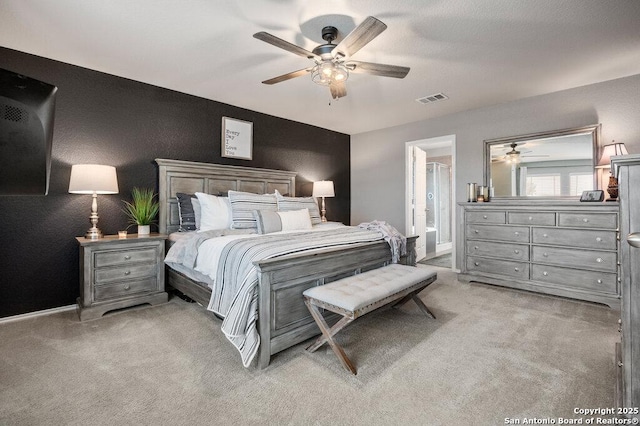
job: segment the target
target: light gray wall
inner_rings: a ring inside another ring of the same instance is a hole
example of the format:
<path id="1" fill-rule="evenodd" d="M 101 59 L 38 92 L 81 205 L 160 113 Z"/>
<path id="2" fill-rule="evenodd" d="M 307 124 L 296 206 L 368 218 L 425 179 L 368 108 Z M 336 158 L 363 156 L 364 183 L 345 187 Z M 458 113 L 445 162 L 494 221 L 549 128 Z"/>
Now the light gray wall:
<path id="1" fill-rule="evenodd" d="M 385 220 L 404 233 L 405 227 L 405 142 L 454 134 L 456 138 L 456 202 L 466 201 L 466 182 L 483 183 L 483 140 L 602 123 L 602 143 L 624 142 L 630 153 L 640 153 L 640 74 L 629 77 L 478 109 L 351 136 L 351 225 L 373 220 Z M 437 102 L 424 108 L 438 108 Z"/>
<path id="2" fill-rule="evenodd" d="M 466 182 L 483 183 L 483 140 L 544 131 L 576 127 L 602 123 L 602 143 L 624 142 L 630 153 L 640 153 L 640 75 L 624 78 L 474 110 L 351 136 L 351 225 L 376 219 L 385 220 L 404 233 L 405 227 L 405 142 L 454 134 L 456 138 L 456 201 L 466 201 Z M 424 108 L 438 108 L 437 102 Z"/>

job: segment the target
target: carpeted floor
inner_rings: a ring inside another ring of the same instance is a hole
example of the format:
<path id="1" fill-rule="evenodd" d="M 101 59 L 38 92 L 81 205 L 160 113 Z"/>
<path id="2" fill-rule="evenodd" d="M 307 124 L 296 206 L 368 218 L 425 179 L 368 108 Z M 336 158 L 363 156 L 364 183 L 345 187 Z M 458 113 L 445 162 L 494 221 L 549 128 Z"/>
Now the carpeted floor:
<path id="1" fill-rule="evenodd" d="M 438 319 L 428 319 L 410 302 L 399 310 L 382 310 L 359 319 L 336 336 L 358 369 L 357 377 L 346 373 L 331 350 L 324 347 L 310 355 L 301 344 L 278 354 L 266 370 L 244 369 L 238 355 L 219 330 L 220 321 L 199 306 L 174 298 L 165 305 L 124 310 L 94 321 L 80 323 L 73 311 L 0 325 L 0 425 L 227 425 L 310 425 L 505 425 L 505 418 L 574 418 L 573 408 L 613 407 L 615 380 L 614 345 L 619 338 L 616 324 L 619 314 L 606 307 L 479 284 L 458 282 L 453 272 L 439 268 L 439 280 L 420 294 Z"/>
<path id="2" fill-rule="evenodd" d="M 423 265 L 431 266 L 435 266 L 447 268 L 451 269 L 452 265 L 452 254 L 448 253 L 440 256 L 428 259 L 422 260 L 419 263 Z"/>

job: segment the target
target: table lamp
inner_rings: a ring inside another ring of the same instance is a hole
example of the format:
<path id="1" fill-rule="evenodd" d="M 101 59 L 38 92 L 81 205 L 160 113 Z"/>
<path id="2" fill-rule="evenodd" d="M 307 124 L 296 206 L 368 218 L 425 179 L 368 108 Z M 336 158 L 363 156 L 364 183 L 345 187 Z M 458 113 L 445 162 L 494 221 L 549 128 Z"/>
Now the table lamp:
<path id="1" fill-rule="evenodd" d="M 98 220 L 97 205 L 97 194 L 118 194 L 118 188 L 117 177 L 115 167 L 106 165 L 88 164 L 72 165 L 69 189 L 68 193 L 81 194 L 92 194 L 92 208 L 90 218 L 92 226 L 85 235 L 85 238 L 92 239 L 102 238 L 103 234 L 97 227 Z"/>
<path id="2" fill-rule="evenodd" d="M 326 212 L 325 203 L 325 197 L 335 197 L 333 181 L 320 181 L 314 182 L 313 187 L 313 191 L 312 196 L 317 198 L 318 197 L 322 197 L 321 220 L 323 222 L 327 222 L 326 215 L 325 217 Z"/>
<path id="3" fill-rule="evenodd" d="M 616 143 L 613 140 L 612 143 L 604 146 L 602 152 L 602 154 L 596 168 L 611 168 L 611 157 L 629 154 L 624 144 L 625 143 Z M 618 193 L 618 181 L 614 173 L 610 173 L 609 182 L 607 191 L 611 197 L 606 201 L 617 201 Z"/>

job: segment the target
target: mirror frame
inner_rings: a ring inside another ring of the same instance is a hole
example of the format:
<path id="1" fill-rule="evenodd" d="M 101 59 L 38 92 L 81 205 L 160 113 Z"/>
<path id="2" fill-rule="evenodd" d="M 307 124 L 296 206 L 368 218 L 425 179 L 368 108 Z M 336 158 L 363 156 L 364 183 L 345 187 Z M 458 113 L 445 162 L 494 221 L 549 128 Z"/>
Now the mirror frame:
<path id="1" fill-rule="evenodd" d="M 594 189 L 598 189 L 598 176 L 596 166 L 600 149 L 600 139 L 601 124 L 588 125 L 590 126 L 549 131 L 499 138 L 484 140 L 484 154 L 483 163 L 484 173 L 483 178 L 485 187 L 489 185 L 491 174 L 491 152 L 490 148 L 494 145 L 502 144 L 519 143 L 527 141 L 542 139 L 549 139 L 558 137 L 582 134 L 590 134 L 592 138 L 592 161 Z M 579 199 L 579 196 L 560 196 L 548 197 L 528 196 L 510 196 L 492 197 L 492 199 L 504 200 L 519 199 L 549 200 L 572 199 Z"/>

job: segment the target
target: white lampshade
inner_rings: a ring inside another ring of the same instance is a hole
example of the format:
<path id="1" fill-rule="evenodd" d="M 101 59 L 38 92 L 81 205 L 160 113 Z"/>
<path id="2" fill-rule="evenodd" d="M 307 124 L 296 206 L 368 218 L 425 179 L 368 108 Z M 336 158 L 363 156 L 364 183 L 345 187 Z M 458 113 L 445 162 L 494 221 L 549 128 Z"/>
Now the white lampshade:
<path id="1" fill-rule="evenodd" d="M 335 195 L 334 190 L 334 186 L 333 181 L 328 181 L 322 180 L 324 181 L 320 181 L 314 182 L 313 186 L 313 190 L 312 197 L 334 197 Z"/>
<path id="2" fill-rule="evenodd" d="M 602 155 L 596 167 L 599 168 L 605 168 L 610 167 L 611 157 L 616 156 L 629 154 L 624 144 L 625 143 L 616 143 L 613 140 L 614 143 L 607 145 L 603 147 Z"/>
<path id="3" fill-rule="evenodd" d="M 72 166 L 69 188 L 69 193 L 82 194 L 114 194 L 118 194 L 118 185 L 116 172 L 116 168 L 112 166 L 92 164 L 80 164 Z"/>

